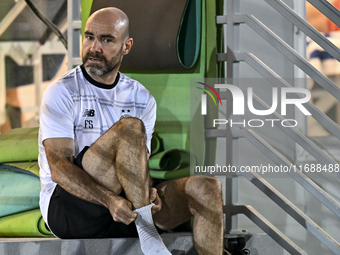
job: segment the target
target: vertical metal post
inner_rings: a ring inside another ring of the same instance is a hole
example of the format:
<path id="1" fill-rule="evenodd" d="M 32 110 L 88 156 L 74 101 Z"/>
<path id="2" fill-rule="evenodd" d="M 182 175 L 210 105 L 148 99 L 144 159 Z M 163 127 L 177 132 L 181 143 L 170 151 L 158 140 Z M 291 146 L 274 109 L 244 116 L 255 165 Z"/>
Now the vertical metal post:
<path id="1" fill-rule="evenodd" d="M 237 81 L 233 78 L 239 78 L 239 64 L 234 62 L 234 52 L 239 50 L 239 24 L 234 24 L 234 14 L 239 12 L 239 4 L 240 4 L 238 0 L 227 0 L 226 8 L 225 12 L 227 15 L 227 29 L 226 33 L 227 37 L 225 41 L 226 41 L 225 51 L 227 52 L 227 71 L 226 69 L 227 77 L 227 83 L 234 83 Z M 236 229 L 238 224 L 237 220 L 237 216 L 232 216 L 231 211 L 232 206 L 237 203 L 238 191 L 238 179 L 230 176 L 226 180 L 226 203 L 225 207 L 226 223 L 226 233 L 229 233 L 232 229 Z M 227 125 L 226 150 L 226 165 L 238 165 L 238 139 L 234 139 L 232 136 L 231 126 Z M 227 119 L 230 119 L 232 115 L 232 106 L 233 100 L 230 92 L 228 90 L 227 95 Z"/>
<path id="2" fill-rule="evenodd" d="M 38 47 L 38 51 L 34 56 L 36 59 L 32 62 L 35 63 L 33 68 L 34 72 L 34 80 L 36 96 L 36 111 L 37 115 L 38 115 L 41 102 L 41 96 L 42 90 L 41 88 L 43 80 L 43 73 L 42 60 L 41 47 Z"/>
<path id="3" fill-rule="evenodd" d="M 296 27 L 294 26 L 294 49 L 302 56 L 306 59 L 306 35 Z M 294 87 L 298 87 L 307 88 L 307 76 L 304 71 L 295 65 L 294 66 Z M 296 120 L 297 120 L 299 124 L 297 128 L 306 135 L 308 131 L 307 124 L 307 119 L 305 115 L 298 109 L 294 108 L 294 116 Z M 294 1 L 294 11 L 299 14 L 303 17 L 306 17 L 306 1 Z M 295 160 L 300 160 L 301 156 L 306 154 L 306 151 L 296 142 L 295 149 Z"/>
<path id="4" fill-rule="evenodd" d="M 67 12 L 68 28 L 68 69 L 71 69 L 77 65 L 81 64 L 80 49 L 81 49 L 80 45 L 81 37 L 81 15 L 80 0 L 68 0 Z"/>
<path id="5" fill-rule="evenodd" d="M 226 43 L 227 50 L 226 48 L 227 56 L 227 78 L 232 80 L 234 78 L 239 77 L 239 65 L 238 63 L 234 63 L 234 52 L 239 50 L 239 24 L 234 24 L 234 15 L 235 13 L 239 13 L 239 4 L 240 4 L 238 0 L 227 0 L 227 36 L 226 40 L 227 44 Z"/>
<path id="6" fill-rule="evenodd" d="M 0 77 L 0 125 L 4 124 L 6 120 L 6 112 L 5 108 L 6 102 L 6 81 L 5 62 L 5 57 L 1 48 L 0 49 L 0 73 L 2 74 Z M 0 133 L 1 135 L 1 130 Z"/>

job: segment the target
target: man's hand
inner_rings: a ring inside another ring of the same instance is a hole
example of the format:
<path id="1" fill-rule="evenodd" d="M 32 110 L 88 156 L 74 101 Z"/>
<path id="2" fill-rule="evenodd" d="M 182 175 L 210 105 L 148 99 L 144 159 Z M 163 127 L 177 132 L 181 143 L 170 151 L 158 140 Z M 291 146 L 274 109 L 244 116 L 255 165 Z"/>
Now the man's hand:
<path id="1" fill-rule="evenodd" d="M 151 208 L 152 214 L 154 214 L 161 210 L 162 206 L 162 201 L 158 195 L 157 190 L 156 188 L 150 188 L 149 194 L 150 198 L 150 202 L 153 202 L 155 205 Z"/>
<path id="2" fill-rule="evenodd" d="M 137 213 L 132 212 L 132 203 L 127 200 L 119 196 L 115 196 L 114 199 L 111 199 L 109 204 L 108 205 L 108 209 L 109 209 L 114 221 L 119 222 L 121 222 L 127 225 L 128 225 L 133 221 L 134 221 L 137 216 Z"/>

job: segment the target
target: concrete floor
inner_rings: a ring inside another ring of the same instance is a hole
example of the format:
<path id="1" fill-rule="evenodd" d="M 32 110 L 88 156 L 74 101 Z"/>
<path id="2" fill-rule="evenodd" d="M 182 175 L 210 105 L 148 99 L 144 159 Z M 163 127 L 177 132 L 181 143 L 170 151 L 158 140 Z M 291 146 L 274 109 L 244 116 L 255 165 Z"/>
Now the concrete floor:
<path id="1" fill-rule="evenodd" d="M 63 240 L 55 238 L 0 238 L 0 254 L 3 255 L 137 255 L 141 254 L 139 242 L 137 238 L 96 239 Z M 245 248 L 249 249 L 251 255 L 284 255 L 284 250 L 266 234 L 260 233 L 260 234 L 247 235 L 246 240 L 247 242 Z M 193 242 L 191 233 L 165 233 L 161 235 L 165 244 L 173 255 L 198 255 L 193 246 Z M 235 238 L 235 235 L 226 235 L 226 238 Z"/>
<path id="2" fill-rule="evenodd" d="M 112 254 L 123 255 L 133 255 L 142 254 L 140 248 L 139 240 L 135 238 L 96 239 L 87 239 L 67 240 L 63 240 L 55 238 L 0 238 L 0 254 L 3 255 L 108 255 Z M 197 252 L 193 249 L 192 237 L 190 233 L 177 233 L 175 234 L 162 234 L 163 241 L 173 255 L 197 255 Z"/>

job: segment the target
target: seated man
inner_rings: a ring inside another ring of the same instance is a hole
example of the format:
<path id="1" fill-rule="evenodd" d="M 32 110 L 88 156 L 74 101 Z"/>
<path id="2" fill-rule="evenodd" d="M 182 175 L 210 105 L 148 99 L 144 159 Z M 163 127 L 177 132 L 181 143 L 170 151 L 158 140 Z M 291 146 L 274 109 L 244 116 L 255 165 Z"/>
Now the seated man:
<path id="1" fill-rule="evenodd" d="M 148 157 L 156 116 L 156 102 L 152 95 L 138 82 L 118 72 L 124 55 L 128 54 L 134 42 L 129 36 L 129 22 L 126 14 L 116 8 L 104 8 L 91 15 L 86 24 L 82 52 L 83 64 L 71 70 L 50 85 L 44 93 L 40 114 L 39 153 L 40 174 L 42 187 L 40 198 L 40 205 L 43 217 L 52 233 L 59 238 L 90 238 L 139 237 L 142 251 L 145 255 L 154 254 L 171 254 L 163 243 L 158 232 L 172 229 L 194 216 L 193 233 L 195 247 L 199 254 L 219 255 L 223 253 L 223 222 L 221 189 L 219 181 L 210 177 L 197 176 L 162 182 L 153 189 L 148 170 Z"/>

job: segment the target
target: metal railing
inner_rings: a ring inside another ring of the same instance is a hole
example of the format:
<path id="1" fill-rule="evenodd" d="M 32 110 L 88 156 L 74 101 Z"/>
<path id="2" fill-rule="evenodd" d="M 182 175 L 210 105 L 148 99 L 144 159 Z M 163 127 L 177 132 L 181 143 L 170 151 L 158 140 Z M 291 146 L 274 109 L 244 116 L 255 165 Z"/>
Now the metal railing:
<path id="1" fill-rule="evenodd" d="M 327 91 L 340 101 L 340 88 L 314 67 L 302 56 L 277 35 L 255 17 L 252 15 L 240 14 L 239 0 L 225 0 L 227 11 L 226 15 L 217 16 L 217 24 L 227 24 L 225 41 L 227 52 L 217 54 L 218 61 L 227 61 L 227 78 L 239 78 L 239 62 L 245 62 L 260 74 L 267 79 L 276 87 L 292 87 L 289 83 L 285 81 L 276 73 L 253 54 L 239 51 L 239 24 L 245 24 L 268 42 Z M 332 251 L 336 254 L 340 254 L 340 244 L 305 214 L 266 181 L 255 173 L 248 172 L 241 175 L 246 178 L 284 210 L 288 214 Z M 234 143 L 236 138 L 245 138 L 277 165 L 292 166 L 291 162 L 251 129 L 231 128 L 223 129 L 206 129 L 206 137 L 227 137 L 227 163 L 231 164 Z M 306 254 L 305 252 L 250 206 L 235 205 L 231 204 L 232 199 L 228 198 L 225 206 L 227 231 L 231 231 L 232 221 L 232 215 L 244 214 L 276 241 L 285 249 L 292 254 Z M 303 19 L 281 0 L 264 0 L 273 8 L 318 44 L 340 62 L 340 49 Z M 309 192 L 338 217 L 340 217 L 340 204 L 304 174 L 298 171 L 289 171 L 288 175 Z M 293 127 L 287 129 L 275 122 L 279 128 L 322 164 L 337 164 L 335 160 L 313 143 L 310 139 L 297 129 Z M 313 118 L 340 140 L 340 127 L 332 120 L 312 104 L 309 102 L 304 105 L 311 113 Z M 326 0 L 307 0 L 340 27 L 340 12 Z M 269 106 L 253 93 L 254 104 L 269 110 Z M 221 98 L 227 99 L 227 104 L 231 105 L 231 99 L 226 92 L 220 92 Z M 277 119 L 283 120 L 282 116 L 275 112 L 267 116 Z M 300 94 L 291 94 L 290 98 L 300 98 Z M 231 109 L 227 108 L 227 116 L 231 116 Z M 339 179 L 340 174 L 336 173 Z M 228 184 L 233 183 L 229 180 Z"/>

